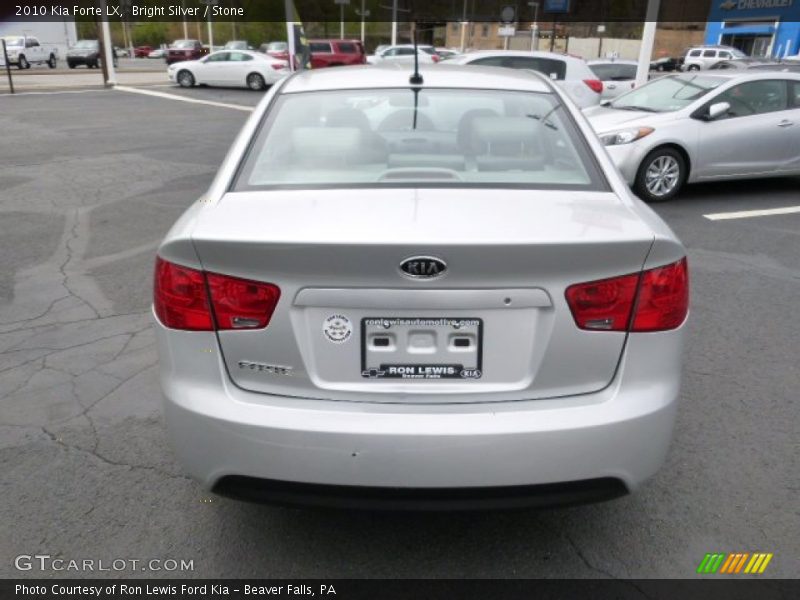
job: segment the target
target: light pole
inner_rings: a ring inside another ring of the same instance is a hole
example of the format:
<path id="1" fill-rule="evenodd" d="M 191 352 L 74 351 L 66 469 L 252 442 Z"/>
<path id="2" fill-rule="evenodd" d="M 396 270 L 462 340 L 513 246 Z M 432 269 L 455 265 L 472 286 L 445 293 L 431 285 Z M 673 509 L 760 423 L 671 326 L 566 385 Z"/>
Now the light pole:
<path id="1" fill-rule="evenodd" d="M 208 8 L 207 30 L 208 34 L 209 44 L 209 53 L 214 51 L 213 37 L 212 20 L 212 13 L 213 11 L 209 9 L 218 4 L 219 0 L 201 0 Z"/>
<path id="2" fill-rule="evenodd" d="M 398 4 L 398 0 L 393 0 L 392 7 L 392 20 L 391 39 L 391 43 L 393 46 L 397 44 L 397 32 Z"/>
<path id="3" fill-rule="evenodd" d="M 464 0 L 463 7 L 461 26 L 461 35 L 460 52 L 463 53 L 465 52 L 466 42 L 466 32 L 468 24 L 467 19 L 467 4 L 468 0 Z"/>
<path id="4" fill-rule="evenodd" d="M 365 0 L 361 0 L 361 7 L 360 12 L 357 8 L 356 12 L 361 18 L 361 33 L 360 37 L 362 45 L 365 43 L 365 18 L 370 16 L 370 11 L 365 9 Z"/>
<path id="5" fill-rule="evenodd" d="M 340 5 L 340 39 L 344 39 L 344 9 L 345 5 L 349 5 L 350 0 L 334 0 L 334 3 Z"/>
<path id="6" fill-rule="evenodd" d="M 531 51 L 534 51 L 538 49 L 538 16 L 539 2 L 528 2 L 528 6 L 531 6 L 534 10 L 534 20 L 531 26 Z"/>

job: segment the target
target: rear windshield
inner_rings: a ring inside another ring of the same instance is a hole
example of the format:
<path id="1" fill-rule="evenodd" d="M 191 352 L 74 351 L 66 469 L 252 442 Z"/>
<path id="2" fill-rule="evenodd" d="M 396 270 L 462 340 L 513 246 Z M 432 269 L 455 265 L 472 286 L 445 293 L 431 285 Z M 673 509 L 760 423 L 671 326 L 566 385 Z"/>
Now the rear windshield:
<path id="1" fill-rule="evenodd" d="M 460 89 L 426 89 L 418 91 L 403 89 L 328 91 L 280 95 L 268 112 L 241 167 L 233 188 L 238 191 L 275 188 L 360 187 L 510 187 L 544 189 L 605 189 L 605 183 L 581 133 L 555 95 L 541 93 Z"/>
<path id="2" fill-rule="evenodd" d="M 636 79 L 637 69 L 637 65 L 627 64 L 618 64 L 611 63 L 607 64 L 594 64 L 588 65 L 597 78 L 603 81 L 624 81 Z"/>
<path id="3" fill-rule="evenodd" d="M 172 47 L 176 49 L 190 49 L 195 47 L 196 42 L 192 40 L 178 40 L 174 42 Z"/>

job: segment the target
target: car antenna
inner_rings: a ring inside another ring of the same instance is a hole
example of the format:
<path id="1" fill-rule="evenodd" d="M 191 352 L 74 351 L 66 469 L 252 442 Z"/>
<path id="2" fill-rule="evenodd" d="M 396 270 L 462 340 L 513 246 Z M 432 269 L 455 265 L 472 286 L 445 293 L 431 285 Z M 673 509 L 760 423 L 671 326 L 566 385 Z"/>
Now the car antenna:
<path id="1" fill-rule="evenodd" d="M 423 84 L 423 79 L 419 72 L 418 49 L 417 36 L 416 25 L 413 29 L 414 60 L 414 72 L 409 79 L 409 83 L 413 85 L 419 85 Z"/>

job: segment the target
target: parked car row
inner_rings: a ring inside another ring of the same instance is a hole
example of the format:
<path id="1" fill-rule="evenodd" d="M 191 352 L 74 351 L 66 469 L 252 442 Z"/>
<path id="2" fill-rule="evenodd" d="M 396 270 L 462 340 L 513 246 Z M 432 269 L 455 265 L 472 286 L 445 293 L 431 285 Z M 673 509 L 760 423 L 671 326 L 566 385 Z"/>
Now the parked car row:
<path id="1" fill-rule="evenodd" d="M 652 203 L 673 198 L 686 183 L 726 179 L 800 174 L 800 144 L 796 143 L 800 121 L 800 62 L 793 63 L 740 59 L 714 65 L 707 73 L 689 72 L 657 78 L 640 87 L 635 86 L 637 62 L 622 60 L 597 60 L 587 62 L 574 56 L 545 52 L 503 51 L 478 51 L 447 58 L 445 64 L 469 67 L 492 67 L 539 72 L 562 90 L 585 114 L 624 177 L 641 198 Z M 196 84 L 245 86 L 256 90 L 265 88 L 289 73 L 288 61 L 264 53 L 241 50 L 216 52 L 199 60 L 180 62 L 170 67 L 170 79 L 187 88 Z M 370 57 L 376 67 L 405 60 L 411 65 L 415 47 L 402 45 L 379 49 L 376 57 Z M 440 60 L 433 46 L 417 47 L 418 63 L 432 66 Z M 417 126 L 425 129 L 432 120 L 424 109 L 416 110 Z M 314 51 L 329 50 L 312 41 Z M 339 50 L 332 43 L 329 54 Z"/>

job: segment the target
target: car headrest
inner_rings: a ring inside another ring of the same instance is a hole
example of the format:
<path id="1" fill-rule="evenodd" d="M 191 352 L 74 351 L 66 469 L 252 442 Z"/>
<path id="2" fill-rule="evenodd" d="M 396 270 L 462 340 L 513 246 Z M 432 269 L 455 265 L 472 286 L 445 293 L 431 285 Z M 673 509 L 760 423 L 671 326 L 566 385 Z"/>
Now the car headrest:
<path id="1" fill-rule="evenodd" d="M 541 153 L 543 132 L 541 124 L 537 121 L 526 117 L 480 117 L 473 120 L 472 125 L 471 146 L 477 154 L 500 156 L 529 156 Z"/>
<path id="2" fill-rule="evenodd" d="M 352 127 L 364 130 L 371 130 L 369 121 L 364 112 L 360 110 L 352 108 L 342 108 L 334 110 L 327 114 L 326 119 L 326 127 Z"/>
<path id="3" fill-rule="evenodd" d="M 324 160 L 334 164 L 350 164 L 359 162 L 363 156 L 364 143 L 362 131 L 355 127 L 300 127 L 292 129 L 289 152 L 293 159 L 300 162 Z"/>

